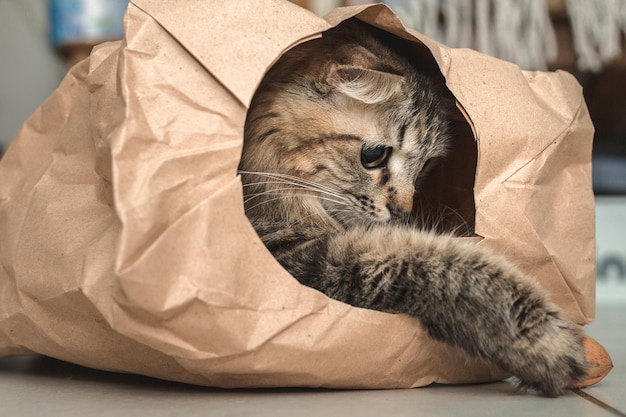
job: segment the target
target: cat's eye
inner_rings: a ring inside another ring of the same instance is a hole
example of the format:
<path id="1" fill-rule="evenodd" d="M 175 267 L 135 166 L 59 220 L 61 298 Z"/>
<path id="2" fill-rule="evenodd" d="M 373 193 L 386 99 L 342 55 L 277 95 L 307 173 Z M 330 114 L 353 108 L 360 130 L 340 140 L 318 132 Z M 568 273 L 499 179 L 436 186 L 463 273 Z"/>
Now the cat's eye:
<path id="1" fill-rule="evenodd" d="M 361 151 L 361 163 L 365 168 L 370 169 L 377 168 L 382 166 L 386 163 L 389 156 L 391 152 L 391 148 L 383 145 L 378 145 L 373 147 L 369 147 L 366 145 L 364 145 Z"/>

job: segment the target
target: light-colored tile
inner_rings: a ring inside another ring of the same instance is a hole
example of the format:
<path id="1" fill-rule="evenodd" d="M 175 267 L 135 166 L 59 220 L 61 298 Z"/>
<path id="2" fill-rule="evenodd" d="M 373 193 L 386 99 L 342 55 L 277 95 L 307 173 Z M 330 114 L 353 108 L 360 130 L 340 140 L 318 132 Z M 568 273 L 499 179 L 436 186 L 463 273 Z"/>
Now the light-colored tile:
<path id="1" fill-rule="evenodd" d="M 615 366 L 606 378 L 595 386 L 585 389 L 585 392 L 606 403 L 618 409 L 622 412 L 626 414 L 626 301 L 622 304 L 615 304 L 611 306 L 600 306 L 597 311 L 596 321 L 587 327 L 587 333 L 601 343 L 609 353 Z"/>
<path id="2" fill-rule="evenodd" d="M 55 364 L 47 360 L 41 364 L 62 369 L 68 367 L 71 377 L 32 370 L 10 374 L 1 370 L 0 387 L 0 400 L 2 415 L 21 417 L 46 415 L 47 417 L 62 416 L 66 417 L 90 415 L 106 417 L 123 415 L 128 416 L 255 416 L 259 417 L 306 416 L 414 416 L 418 415 L 479 417 L 498 416 L 610 416 L 611 414 L 573 394 L 556 399 L 550 399 L 515 393 L 510 384 L 504 383 L 456 387 L 440 386 L 410 390 L 364 391 L 284 390 L 245 390 L 227 391 L 192 387 L 140 378 L 109 374 L 88 370 L 77 371 L 71 366 Z"/>

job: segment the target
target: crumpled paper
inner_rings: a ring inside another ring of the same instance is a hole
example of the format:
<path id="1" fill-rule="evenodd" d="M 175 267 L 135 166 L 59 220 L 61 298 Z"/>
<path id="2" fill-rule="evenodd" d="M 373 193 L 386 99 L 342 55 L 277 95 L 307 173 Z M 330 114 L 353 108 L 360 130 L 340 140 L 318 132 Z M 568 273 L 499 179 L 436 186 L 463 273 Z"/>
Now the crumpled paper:
<path id="1" fill-rule="evenodd" d="M 593 129 L 578 83 L 567 73 L 524 72 L 511 64 L 465 49 L 451 49 L 406 28 L 386 6 L 380 4 L 339 9 L 322 19 L 284 0 L 180 0 L 175 3 L 152 0 L 131 0 L 126 17 L 124 40 L 98 46 L 89 58 L 73 68 L 54 94 L 27 120 L 0 164 L 0 355 L 39 353 L 94 368 L 142 374 L 169 380 L 224 387 L 316 386 L 350 388 L 387 388 L 490 381 L 506 376 L 499 370 L 456 349 L 430 339 L 417 319 L 351 307 L 297 283 L 268 253 L 244 215 L 241 183 L 237 173 L 247 107 L 264 73 L 284 51 L 353 16 L 428 48 L 426 59 L 437 63 L 469 124 L 479 147 L 474 190 L 476 243 L 502 253 L 540 283 L 576 323 L 590 323 L 594 314 L 594 235 L 590 164 Z"/>

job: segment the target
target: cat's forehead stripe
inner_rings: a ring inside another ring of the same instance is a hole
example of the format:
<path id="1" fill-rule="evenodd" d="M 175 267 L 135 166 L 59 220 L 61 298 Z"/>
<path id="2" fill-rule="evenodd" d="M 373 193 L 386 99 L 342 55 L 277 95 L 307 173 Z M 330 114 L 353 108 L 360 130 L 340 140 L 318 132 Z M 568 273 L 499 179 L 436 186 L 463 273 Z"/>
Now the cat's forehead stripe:
<path id="1" fill-rule="evenodd" d="M 398 134 L 397 140 L 398 144 L 398 148 L 402 148 L 403 143 L 407 128 L 407 124 L 405 121 L 400 127 Z"/>
<path id="2" fill-rule="evenodd" d="M 335 134 L 325 134 L 317 136 L 317 139 L 321 142 L 319 143 L 330 140 L 343 141 L 348 141 L 346 140 L 353 141 L 362 142 L 362 138 L 360 136 L 351 134 L 344 134 L 339 133 Z"/>

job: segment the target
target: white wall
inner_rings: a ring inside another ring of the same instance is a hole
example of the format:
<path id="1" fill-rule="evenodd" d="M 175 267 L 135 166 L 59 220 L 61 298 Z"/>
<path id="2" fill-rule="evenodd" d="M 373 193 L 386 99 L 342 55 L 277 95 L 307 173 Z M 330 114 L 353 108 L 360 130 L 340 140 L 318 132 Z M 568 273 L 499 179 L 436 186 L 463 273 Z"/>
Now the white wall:
<path id="1" fill-rule="evenodd" d="M 0 0 L 0 147 L 5 149 L 29 115 L 43 102 L 58 85 L 67 70 L 64 62 L 53 51 L 48 42 L 47 0 Z"/>
<path id="2" fill-rule="evenodd" d="M 626 196 L 598 196 L 596 200 L 596 226 L 597 248 L 597 298 L 598 304 L 611 303 L 618 303 L 626 306 Z"/>

